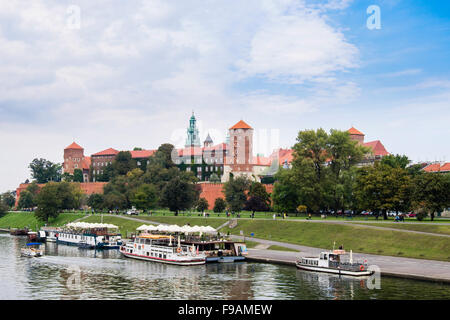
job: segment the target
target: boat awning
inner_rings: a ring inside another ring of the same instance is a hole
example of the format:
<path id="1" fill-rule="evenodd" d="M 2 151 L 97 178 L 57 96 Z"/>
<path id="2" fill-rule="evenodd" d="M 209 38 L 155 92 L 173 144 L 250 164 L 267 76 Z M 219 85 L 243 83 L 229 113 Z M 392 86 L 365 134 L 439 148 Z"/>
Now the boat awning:
<path id="1" fill-rule="evenodd" d="M 26 245 L 28 246 L 35 245 L 41 245 L 41 243 L 27 243 Z"/>

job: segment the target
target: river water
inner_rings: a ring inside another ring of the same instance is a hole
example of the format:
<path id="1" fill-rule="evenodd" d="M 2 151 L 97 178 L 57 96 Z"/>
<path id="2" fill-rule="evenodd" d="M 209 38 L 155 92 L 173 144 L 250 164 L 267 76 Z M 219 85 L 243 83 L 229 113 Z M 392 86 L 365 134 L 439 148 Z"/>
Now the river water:
<path id="1" fill-rule="evenodd" d="M 44 244 L 45 256 L 37 258 L 20 257 L 20 249 L 26 245 L 26 238 L 0 233 L 0 299 L 149 299 L 192 299 L 196 300 L 257 299 L 297 300 L 302 299 L 342 299 L 346 300 L 363 299 L 450 299 L 450 285 L 446 285 L 412 280 L 381 277 L 381 289 L 368 289 L 365 279 L 338 276 L 297 270 L 293 267 L 261 263 L 245 262 L 184 267 L 167 265 L 125 258 L 121 256 L 118 250 L 104 251 L 86 250 L 75 247 L 50 243 Z"/>

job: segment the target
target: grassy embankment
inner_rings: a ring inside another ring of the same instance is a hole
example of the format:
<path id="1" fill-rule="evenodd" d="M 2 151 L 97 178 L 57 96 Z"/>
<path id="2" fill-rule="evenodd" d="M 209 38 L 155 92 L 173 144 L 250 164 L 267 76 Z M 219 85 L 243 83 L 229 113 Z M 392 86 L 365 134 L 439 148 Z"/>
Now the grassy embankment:
<path id="1" fill-rule="evenodd" d="M 258 238 L 322 248 L 331 249 L 335 240 L 337 246 L 343 244 L 347 250 L 351 249 L 355 252 L 394 256 L 450 261 L 450 238 L 401 232 L 390 230 L 382 230 L 367 228 L 360 224 L 351 224 L 345 225 L 337 224 L 284 221 L 252 220 L 238 220 L 238 226 L 232 229 L 225 227 L 220 231 L 239 235 L 241 229 L 247 237 L 252 233 Z M 188 222 L 192 225 L 208 225 L 217 226 L 223 223 L 227 219 L 217 219 L 185 217 L 149 217 L 145 219 L 166 223 L 183 225 Z M 116 218 L 116 222 L 119 226 L 124 219 Z M 136 222 L 135 228 L 142 223 Z"/>
<path id="2" fill-rule="evenodd" d="M 10 212 L 0 218 L 0 228 L 22 228 L 27 227 L 30 229 L 35 230 L 40 228 L 45 225 L 45 223 L 37 220 L 32 212 Z M 62 213 L 55 219 L 50 219 L 47 225 L 52 226 L 61 226 L 84 216 L 84 214 L 78 213 Z"/>
<path id="3" fill-rule="evenodd" d="M 396 223 L 385 223 L 381 224 L 367 223 L 362 223 L 358 222 L 358 224 L 363 225 L 374 226 L 383 228 L 392 228 L 402 230 L 420 231 L 421 232 L 434 233 L 441 234 L 450 235 L 450 225 L 434 225 L 426 224 L 428 225 L 416 224 L 404 224 L 400 222 Z"/>

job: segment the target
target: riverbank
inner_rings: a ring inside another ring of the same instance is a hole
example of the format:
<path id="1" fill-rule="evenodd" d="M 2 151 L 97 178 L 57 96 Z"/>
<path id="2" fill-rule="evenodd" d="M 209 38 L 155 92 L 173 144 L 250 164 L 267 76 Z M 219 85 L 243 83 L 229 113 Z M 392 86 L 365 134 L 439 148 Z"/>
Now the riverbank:
<path id="1" fill-rule="evenodd" d="M 375 265 L 379 267 L 382 276 L 411 279 L 450 284 L 450 262 L 395 257 L 391 257 L 365 254 L 354 252 L 352 257 L 356 260 L 363 260 L 367 259 L 369 265 Z M 278 251 L 252 248 L 248 250 L 247 260 L 252 261 L 288 265 L 295 266 L 295 261 L 300 257 L 313 256 L 317 256 L 323 251 L 327 249 L 314 248 L 292 244 L 288 246 L 292 249 L 298 250 L 301 252 Z M 252 241 L 268 245 L 281 245 L 278 242 L 261 239 L 254 239 L 253 237 Z M 241 240 L 243 237 L 233 236 L 237 240 Z"/>
<path id="2" fill-rule="evenodd" d="M 356 251 L 363 253 L 388 256 L 431 260 L 450 261 L 450 238 L 438 233 L 423 233 L 400 229 L 376 228 L 357 223 L 323 223 L 308 221 L 277 220 L 237 219 L 237 226 L 231 229 L 227 225 L 219 231 L 226 234 L 240 235 L 241 231 L 248 238 L 252 236 L 262 239 L 277 241 L 281 243 L 287 243 L 319 248 L 331 248 L 334 242 L 347 248 L 352 248 Z M 194 225 L 210 225 L 216 228 L 230 220 L 222 218 L 174 217 L 158 217 L 138 216 L 139 220 L 144 221 L 183 225 L 187 223 Z M 112 216 L 112 220 L 103 220 L 109 223 L 123 225 L 121 216 Z M 127 230 L 138 227 L 142 222 L 131 223 L 126 221 Z M 93 216 L 88 218 L 87 222 L 100 222 L 100 216 Z M 104 216 L 105 219 L 111 216 Z"/>

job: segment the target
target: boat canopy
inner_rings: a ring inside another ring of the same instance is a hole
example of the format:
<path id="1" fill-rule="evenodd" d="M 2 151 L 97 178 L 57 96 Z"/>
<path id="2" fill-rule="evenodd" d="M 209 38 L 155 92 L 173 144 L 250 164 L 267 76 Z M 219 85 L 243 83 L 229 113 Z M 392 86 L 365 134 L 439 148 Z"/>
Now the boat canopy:
<path id="1" fill-rule="evenodd" d="M 25 245 L 29 246 L 36 245 L 41 245 L 41 243 L 36 242 L 34 243 L 28 243 Z"/>
<path id="2" fill-rule="evenodd" d="M 157 226 L 151 225 L 142 225 L 135 230 L 140 231 L 155 231 L 171 233 L 216 233 L 217 231 L 216 229 L 210 226 L 194 226 L 192 227 L 187 225 L 183 226 L 173 225 L 165 225 L 161 224 Z"/>
<path id="3" fill-rule="evenodd" d="M 74 222 L 66 224 L 66 227 L 78 229 L 86 229 L 97 228 L 101 228 L 118 229 L 118 226 L 116 226 L 112 224 L 94 223 L 78 222 L 77 222 Z"/>

